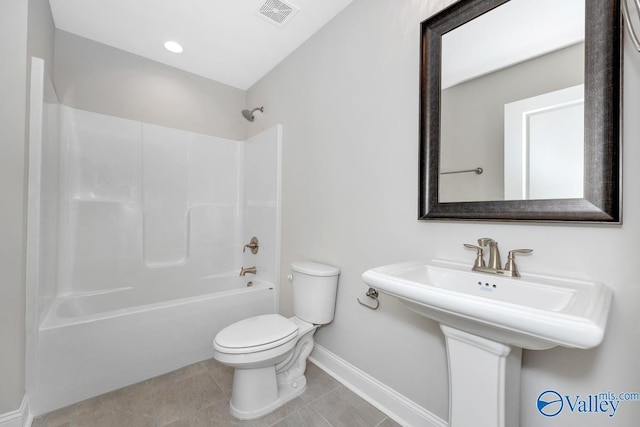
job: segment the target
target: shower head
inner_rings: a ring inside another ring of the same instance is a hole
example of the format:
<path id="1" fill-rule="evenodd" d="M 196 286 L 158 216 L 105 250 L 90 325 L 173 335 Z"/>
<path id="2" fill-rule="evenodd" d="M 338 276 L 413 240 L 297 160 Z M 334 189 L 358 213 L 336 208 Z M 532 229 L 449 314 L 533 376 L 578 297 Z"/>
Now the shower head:
<path id="1" fill-rule="evenodd" d="M 264 107 L 260 106 L 262 107 L 258 107 L 251 110 L 246 110 L 246 109 L 242 111 L 242 114 L 248 121 L 253 122 L 255 119 L 254 111 L 255 112 L 257 111 L 264 112 Z"/>

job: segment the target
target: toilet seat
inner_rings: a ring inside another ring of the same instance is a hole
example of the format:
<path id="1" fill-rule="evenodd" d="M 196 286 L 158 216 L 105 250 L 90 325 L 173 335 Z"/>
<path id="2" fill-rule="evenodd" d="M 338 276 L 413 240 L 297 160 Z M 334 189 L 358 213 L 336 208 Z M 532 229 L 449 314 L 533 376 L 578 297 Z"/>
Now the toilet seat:
<path id="1" fill-rule="evenodd" d="M 243 354 L 259 352 L 269 350 L 283 345 L 295 339 L 298 335 L 298 325 L 286 318 L 278 314 L 268 314 L 253 317 L 237 322 L 225 328 L 216 335 L 214 342 L 214 349 L 220 353 L 231 354 Z"/>

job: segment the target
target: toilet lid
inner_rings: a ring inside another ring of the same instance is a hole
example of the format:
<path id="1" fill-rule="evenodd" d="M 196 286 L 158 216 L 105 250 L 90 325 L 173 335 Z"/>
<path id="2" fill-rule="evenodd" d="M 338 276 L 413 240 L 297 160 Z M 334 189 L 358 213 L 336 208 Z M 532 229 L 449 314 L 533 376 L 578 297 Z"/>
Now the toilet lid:
<path id="1" fill-rule="evenodd" d="M 313 276 L 325 277 L 328 276 L 335 276 L 339 274 L 340 270 L 336 267 L 311 261 L 298 261 L 291 264 L 292 271 L 310 275 Z"/>
<path id="2" fill-rule="evenodd" d="M 298 333 L 298 329 L 297 325 L 281 315 L 275 314 L 270 314 L 252 317 L 235 323 L 225 328 L 216 335 L 214 342 L 214 346 L 221 351 L 232 353 L 252 352 L 265 350 L 273 348 L 288 342 L 296 337 Z"/>

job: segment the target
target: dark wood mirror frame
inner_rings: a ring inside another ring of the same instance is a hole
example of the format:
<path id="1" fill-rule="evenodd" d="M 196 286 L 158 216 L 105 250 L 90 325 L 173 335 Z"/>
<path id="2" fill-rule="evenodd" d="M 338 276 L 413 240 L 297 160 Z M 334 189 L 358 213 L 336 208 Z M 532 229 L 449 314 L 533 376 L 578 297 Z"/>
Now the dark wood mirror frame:
<path id="1" fill-rule="evenodd" d="M 584 199 L 521 200 L 438 203 L 439 187 L 441 67 L 441 41 L 443 34 L 510 0 L 461 0 L 421 23 L 420 115 L 419 220 L 472 220 L 558 222 L 571 221 L 621 224 L 621 174 L 622 28 L 620 16 L 620 0 L 586 0 L 585 69 L 585 194 Z"/>

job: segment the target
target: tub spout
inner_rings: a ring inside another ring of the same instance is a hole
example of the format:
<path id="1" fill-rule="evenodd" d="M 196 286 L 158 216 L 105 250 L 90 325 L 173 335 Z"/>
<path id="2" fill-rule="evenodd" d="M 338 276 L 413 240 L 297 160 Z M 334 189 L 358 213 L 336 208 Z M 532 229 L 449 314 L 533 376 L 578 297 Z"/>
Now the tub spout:
<path id="1" fill-rule="evenodd" d="M 241 267 L 240 276 L 244 276 L 249 273 L 252 274 L 256 274 L 256 268 L 254 265 L 253 267 L 249 267 L 247 268 Z"/>

